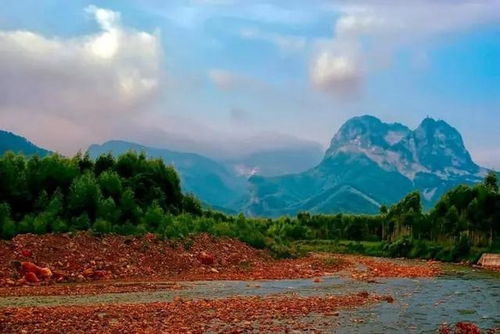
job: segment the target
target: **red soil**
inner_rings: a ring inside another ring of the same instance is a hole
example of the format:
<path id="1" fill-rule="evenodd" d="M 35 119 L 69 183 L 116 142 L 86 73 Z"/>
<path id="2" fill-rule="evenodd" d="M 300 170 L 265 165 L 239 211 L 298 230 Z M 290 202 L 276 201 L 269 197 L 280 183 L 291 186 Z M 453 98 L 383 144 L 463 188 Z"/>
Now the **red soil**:
<path id="1" fill-rule="evenodd" d="M 225 238 L 218 238 L 204 234 L 179 242 L 159 240 L 150 235 L 139 237 L 128 237 L 112 235 L 97 237 L 87 233 L 72 234 L 22 235 L 16 237 L 11 241 L 0 241 L 0 287 L 18 286 L 27 284 L 44 285 L 60 282 L 79 282 L 99 280 L 113 281 L 122 280 L 134 281 L 146 280 L 150 281 L 167 280 L 219 280 L 223 279 L 240 280 L 314 278 L 341 271 L 349 273 L 356 279 L 370 279 L 378 277 L 431 277 L 439 274 L 439 269 L 435 264 L 419 263 L 412 265 L 402 264 L 398 262 L 360 256 L 344 255 L 318 254 L 296 259 L 275 260 L 267 252 L 255 249 L 237 240 Z M 25 270 L 20 270 L 12 264 L 17 261 L 25 264 L 21 268 L 34 265 L 36 276 L 27 278 Z M 54 274 L 46 278 L 40 268 L 47 268 Z M 8 288 L 0 289 L 0 295 L 9 295 Z M 363 264 L 368 269 L 359 271 L 357 264 Z M 24 290 L 17 289 L 21 295 Z"/>
<path id="2" fill-rule="evenodd" d="M 63 276 L 65 281 L 82 281 L 100 279 L 165 279 L 188 280 L 239 279 L 270 279 L 303 278 L 320 276 L 327 272 L 333 272 L 345 267 L 349 263 L 339 261 L 328 264 L 321 259 L 313 257 L 291 260 L 275 260 L 266 252 L 255 249 L 237 240 L 216 238 L 208 235 L 202 235 L 180 242 L 164 241 L 147 236 L 143 237 L 127 237 L 111 235 L 98 238 L 87 233 L 73 234 L 21 235 L 8 242 L 0 242 L 0 285 L 18 285 L 15 281 L 21 276 L 12 263 L 16 261 L 29 261 L 40 267 L 50 268 L 53 272 Z"/>
<path id="3" fill-rule="evenodd" d="M 364 265 L 367 267 L 367 271 L 360 271 L 354 270 L 351 275 L 351 278 L 363 280 L 377 278 L 391 278 L 398 277 L 402 278 L 433 277 L 440 275 L 441 271 L 438 263 L 430 261 L 421 261 L 410 264 L 402 264 L 394 260 L 373 258 L 362 256 L 345 255 L 340 257 L 348 261 Z"/>
<path id="4" fill-rule="evenodd" d="M 313 321 L 304 317 L 313 314 L 319 314 L 323 316 L 338 316 L 337 310 L 383 301 L 388 298 L 359 293 L 355 295 L 322 297 L 239 297 L 211 300 L 177 300 L 169 303 L 125 304 L 102 306 L 93 306 L 34 308 L 16 308 L 0 309 L 0 332 L 5 333 L 197 333 L 210 332 L 214 333 L 275 332 L 287 333 L 293 330 L 301 332 L 323 332 L 321 326 L 331 325 L 331 320 L 325 319 Z"/>

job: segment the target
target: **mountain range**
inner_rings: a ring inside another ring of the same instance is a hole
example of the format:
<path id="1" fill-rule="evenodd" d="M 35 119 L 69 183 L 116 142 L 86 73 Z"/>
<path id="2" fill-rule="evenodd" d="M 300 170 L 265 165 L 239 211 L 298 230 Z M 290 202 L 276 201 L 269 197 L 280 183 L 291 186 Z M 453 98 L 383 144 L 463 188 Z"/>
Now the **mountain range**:
<path id="1" fill-rule="evenodd" d="M 37 154 L 41 156 L 48 155 L 50 151 L 39 147 L 29 141 L 25 138 L 10 132 L 0 130 L 0 155 L 8 151 L 11 151 L 17 153 L 22 153 L 26 155 L 32 155 Z"/>
<path id="2" fill-rule="evenodd" d="M 250 215 L 265 216 L 294 215 L 301 211 L 324 213 L 346 212 L 355 213 L 376 213 L 382 204 L 392 205 L 413 190 L 421 191 L 424 207 L 430 207 L 446 191 L 459 184 L 469 184 L 479 182 L 487 171 L 473 162 L 459 132 L 444 121 L 425 118 L 414 131 L 399 123 L 385 123 L 375 117 L 366 115 L 349 119 L 333 137 L 325 154 L 315 145 L 290 148 L 264 150 L 225 160 L 213 159 L 200 154 L 188 153 L 161 148 L 154 148 L 130 142 L 114 140 L 98 145 L 91 145 L 88 150 L 91 157 L 110 152 L 116 156 L 131 150 L 146 152 L 148 156 L 162 159 L 176 168 L 180 175 L 184 191 L 192 192 L 208 205 L 229 212 L 243 212 Z M 29 154 L 47 155 L 49 151 L 39 148 L 22 137 L 0 130 L 0 154 L 7 150 Z"/>
<path id="3" fill-rule="evenodd" d="M 116 156 L 125 153 L 130 150 L 139 152 L 143 152 L 149 157 L 163 159 L 166 163 L 174 166 L 180 175 L 183 190 L 187 192 L 193 193 L 204 202 L 219 209 L 230 208 L 236 206 L 235 202 L 245 195 L 247 184 L 246 177 L 239 175 L 234 171 L 222 164 L 204 156 L 198 154 L 173 151 L 165 149 L 148 147 L 134 143 L 114 140 L 106 142 L 101 145 L 91 145 L 88 150 L 89 155 L 93 158 L 106 153 L 111 153 Z"/>
<path id="4" fill-rule="evenodd" d="M 475 164 L 465 147 L 460 133 L 444 121 L 426 118 L 414 131 L 399 123 L 387 124 L 372 116 L 362 116 L 353 118 L 346 122 L 332 139 L 323 159 L 317 166 L 301 173 L 272 177 L 253 176 L 249 181 L 252 185 L 250 199 L 245 211 L 252 215 L 275 216 L 285 214 L 295 214 L 300 211 L 370 213 L 377 212 L 382 204 L 393 204 L 411 191 L 417 190 L 421 192 L 424 206 L 429 207 L 446 191 L 457 185 L 479 182 L 486 173 L 485 169 Z"/>

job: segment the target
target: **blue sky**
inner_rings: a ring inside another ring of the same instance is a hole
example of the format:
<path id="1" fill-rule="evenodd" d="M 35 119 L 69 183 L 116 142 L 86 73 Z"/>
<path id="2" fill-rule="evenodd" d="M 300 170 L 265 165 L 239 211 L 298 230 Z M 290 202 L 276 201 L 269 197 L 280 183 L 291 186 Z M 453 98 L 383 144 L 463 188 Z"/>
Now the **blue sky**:
<path id="1" fill-rule="evenodd" d="M 326 146 L 340 125 L 349 118 L 361 114 L 372 114 L 386 121 L 397 121 L 415 128 L 425 116 L 443 119 L 459 130 L 476 161 L 487 167 L 500 168 L 500 1 L 474 0 L 442 1 L 418 0 L 395 3 L 387 0 L 332 1 L 222 0 L 162 1 L 158 0 L 64 1 L 4 1 L 0 18 L 0 127 L 25 135 L 41 145 L 67 153 L 110 139 L 129 139 L 152 145 L 195 151 L 221 157 L 231 156 L 243 148 L 250 151 L 272 146 L 309 145 L 311 141 Z"/>

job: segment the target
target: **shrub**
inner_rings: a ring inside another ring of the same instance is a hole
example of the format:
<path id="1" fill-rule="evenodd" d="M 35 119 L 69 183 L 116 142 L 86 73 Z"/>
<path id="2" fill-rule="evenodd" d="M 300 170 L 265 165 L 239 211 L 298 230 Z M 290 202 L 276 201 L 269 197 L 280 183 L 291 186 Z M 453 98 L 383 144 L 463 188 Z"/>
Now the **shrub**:
<path id="1" fill-rule="evenodd" d="M 111 233 L 113 230 L 112 224 L 107 221 L 102 219 L 99 219 L 93 224 L 92 231 L 98 234 L 102 234 Z"/>
<path id="2" fill-rule="evenodd" d="M 34 217 L 31 215 L 26 215 L 23 219 L 23 220 L 18 223 L 17 228 L 17 233 L 21 234 L 28 233 L 32 233 L 34 230 Z"/>
<path id="3" fill-rule="evenodd" d="M 50 229 L 52 232 L 59 233 L 63 233 L 68 231 L 68 227 L 66 223 L 62 220 L 58 218 L 56 218 L 50 222 Z"/>
<path id="4" fill-rule="evenodd" d="M 462 259 L 469 255 L 469 253 L 471 249 L 471 243 L 469 238 L 464 234 L 462 234 L 459 239 L 458 241 L 453 248 L 452 253 L 452 257 L 454 261 L 457 261 Z"/>
<path id="5" fill-rule="evenodd" d="M 411 239 L 409 237 L 405 236 L 387 245 L 385 250 L 389 252 L 387 253 L 392 257 L 408 257 L 412 248 L 413 248 L 413 243 Z"/>
<path id="6" fill-rule="evenodd" d="M 44 215 L 40 215 L 36 217 L 33 222 L 33 232 L 36 234 L 43 234 L 47 233 L 48 225 L 47 217 Z"/>
<path id="7" fill-rule="evenodd" d="M 9 239 L 15 236 L 16 234 L 16 225 L 13 221 L 9 219 L 5 219 L 2 224 L 1 227 L 1 236 L 6 239 Z"/>

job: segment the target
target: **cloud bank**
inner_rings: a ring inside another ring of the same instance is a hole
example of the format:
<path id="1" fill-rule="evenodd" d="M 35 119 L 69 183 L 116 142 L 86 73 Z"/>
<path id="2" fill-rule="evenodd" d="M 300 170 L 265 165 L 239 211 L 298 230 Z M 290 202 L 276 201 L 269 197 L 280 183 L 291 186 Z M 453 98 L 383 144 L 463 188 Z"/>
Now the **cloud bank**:
<path id="1" fill-rule="evenodd" d="M 332 6 L 341 13 L 334 26 L 334 35 L 330 40 L 320 41 L 317 53 L 311 61 L 310 79 L 314 87 L 320 90 L 325 91 L 335 96 L 342 96 L 358 92 L 362 85 L 368 73 L 388 67 L 391 63 L 394 53 L 402 46 L 410 47 L 416 45 L 420 42 L 472 27 L 478 24 L 485 24 L 500 21 L 500 1 L 474 1 L 470 0 L 452 1 L 409 1 L 399 2 L 375 0 L 372 1 L 334 2 Z M 422 53 L 418 55 L 421 59 Z"/>
<path id="2" fill-rule="evenodd" d="M 113 131 L 150 104 L 159 88 L 162 56 L 158 33 L 150 33 L 127 28 L 122 26 L 119 13 L 89 5 L 84 12 L 97 22 L 99 30 L 97 33 L 68 39 L 43 35 L 29 31 L 0 31 L 0 121 L 11 129 L 28 136 L 38 142 L 65 152 L 73 152 L 83 144 L 101 138 L 108 132 Z"/>

